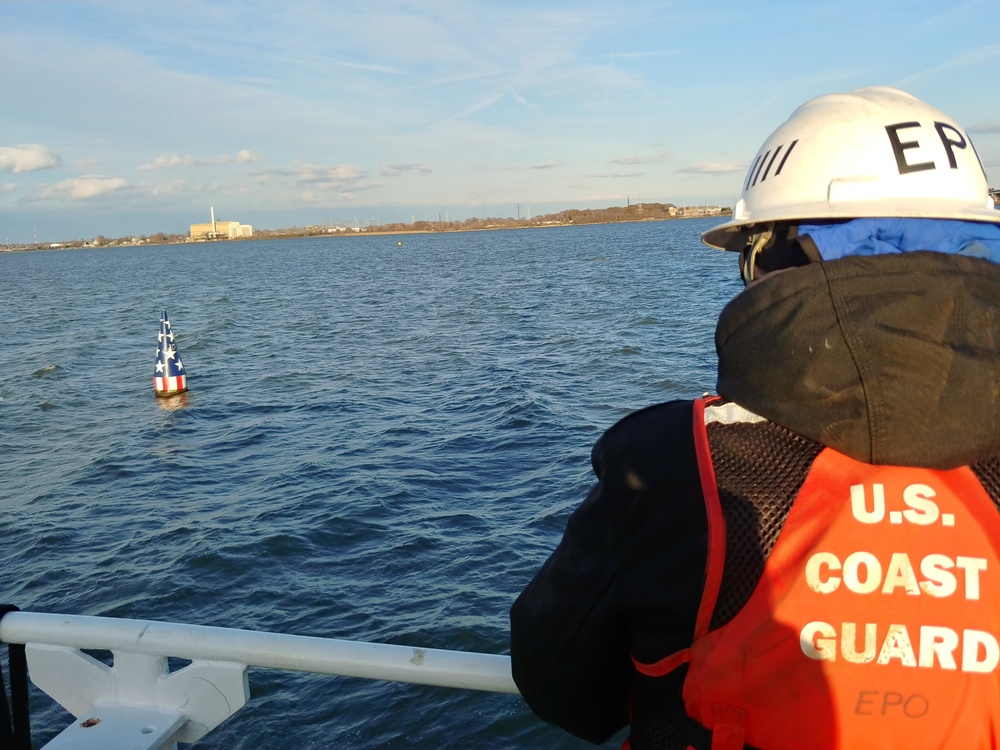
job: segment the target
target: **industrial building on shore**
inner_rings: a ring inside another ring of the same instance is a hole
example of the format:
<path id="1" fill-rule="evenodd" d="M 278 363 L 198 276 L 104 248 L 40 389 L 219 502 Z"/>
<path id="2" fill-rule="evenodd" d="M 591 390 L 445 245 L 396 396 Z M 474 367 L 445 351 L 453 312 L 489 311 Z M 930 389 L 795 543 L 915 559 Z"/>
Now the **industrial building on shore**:
<path id="1" fill-rule="evenodd" d="M 213 206 L 211 210 L 211 221 L 207 223 L 190 224 L 190 240 L 229 239 L 249 238 L 253 236 L 253 229 L 251 225 L 243 224 L 237 221 L 216 221 Z"/>

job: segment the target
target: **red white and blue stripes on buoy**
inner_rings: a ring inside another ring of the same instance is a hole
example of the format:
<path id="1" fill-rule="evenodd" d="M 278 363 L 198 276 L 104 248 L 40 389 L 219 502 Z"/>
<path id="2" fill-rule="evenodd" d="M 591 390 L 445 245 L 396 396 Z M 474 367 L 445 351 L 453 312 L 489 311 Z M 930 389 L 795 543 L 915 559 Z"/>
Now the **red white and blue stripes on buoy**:
<path id="1" fill-rule="evenodd" d="M 186 374 L 175 344 L 173 335 L 166 311 L 161 314 L 154 378 L 154 388 L 157 396 L 169 396 L 185 392 L 187 388 Z"/>

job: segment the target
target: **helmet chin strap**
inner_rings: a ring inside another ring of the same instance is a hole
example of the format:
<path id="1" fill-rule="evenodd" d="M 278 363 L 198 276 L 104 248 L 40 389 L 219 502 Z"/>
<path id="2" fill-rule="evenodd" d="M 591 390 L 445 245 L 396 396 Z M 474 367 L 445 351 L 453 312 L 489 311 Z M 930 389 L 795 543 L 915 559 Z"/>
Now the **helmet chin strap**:
<path id="1" fill-rule="evenodd" d="M 754 279 L 757 255 L 771 239 L 774 233 L 775 225 L 772 223 L 767 225 L 766 229 L 752 236 L 752 241 L 749 248 L 745 249 L 741 255 L 741 275 L 745 285 L 749 285 Z"/>

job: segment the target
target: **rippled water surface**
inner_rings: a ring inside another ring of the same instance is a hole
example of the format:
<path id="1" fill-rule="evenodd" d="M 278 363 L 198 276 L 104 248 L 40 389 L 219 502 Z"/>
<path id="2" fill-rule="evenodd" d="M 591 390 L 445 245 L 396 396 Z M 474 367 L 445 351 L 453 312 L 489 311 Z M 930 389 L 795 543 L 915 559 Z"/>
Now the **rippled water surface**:
<path id="1" fill-rule="evenodd" d="M 714 324 L 720 308 L 739 288 L 735 258 L 700 246 L 698 237 L 714 220 L 445 234 L 358 237 L 0 254 L 0 482 L 1 600 L 24 610 L 164 620 L 486 653 L 508 653 L 507 608 L 558 541 L 568 516 L 592 485 L 588 451 L 601 432 L 633 408 L 710 391 L 715 382 Z M 452 747 L 589 748 L 534 718 L 517 696 L 251 669 L 251 703 L 196 746 L 205 748 Z M 156 338 L 162 309 L 167 309 L 190 382 L 187 397 L 157 400 L 152 385 Z M 32 691 L 33 737 L 40 746 L 72 719 L 41 693 Z"/>

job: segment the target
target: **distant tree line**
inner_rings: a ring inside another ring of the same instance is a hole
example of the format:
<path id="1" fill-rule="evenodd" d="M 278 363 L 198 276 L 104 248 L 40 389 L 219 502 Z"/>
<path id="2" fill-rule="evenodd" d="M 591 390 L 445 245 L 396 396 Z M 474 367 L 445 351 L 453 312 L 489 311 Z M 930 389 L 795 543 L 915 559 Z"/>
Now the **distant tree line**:
<path id="1" fill-rule="evenodd" d="M 373 234 L 486 230 L 563 225 L 576 225 L 644 221 L 657 221 L 692 215 L 692 208 L 677 208 L 674 204 L 645 203 L 625 206 L 616 206 L 598 209 L 570 209 L 555 213 L 522 218 L 504 217 L 475 217 L 460 221 L 435 221 L 421 220 L 405 223 L 371 224 L 362 228 L 334 227 L 319 225 L 273 230 L 256 230 L 256 238 L 311 236 L 330 234 Z M 699 207 L 697 215 L 703 215 L 707 211 L 717 214 L 729 214 L 729 208 Z"/>

